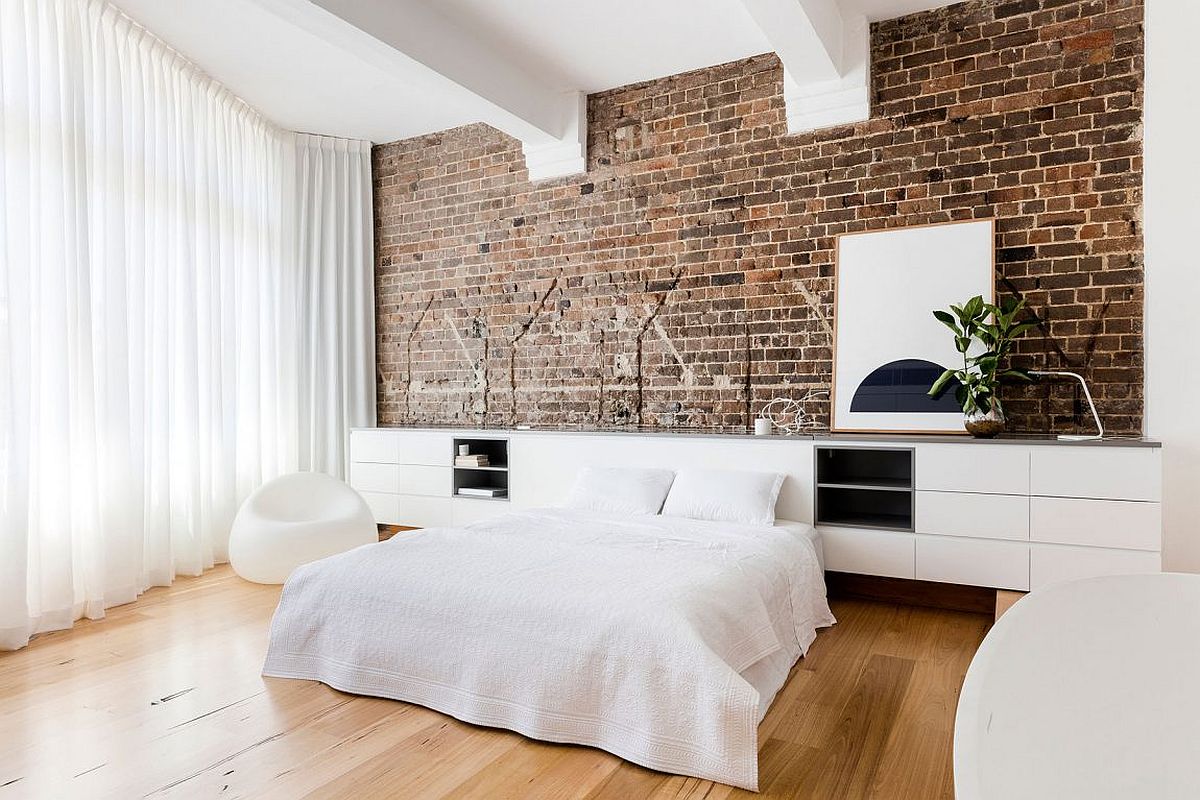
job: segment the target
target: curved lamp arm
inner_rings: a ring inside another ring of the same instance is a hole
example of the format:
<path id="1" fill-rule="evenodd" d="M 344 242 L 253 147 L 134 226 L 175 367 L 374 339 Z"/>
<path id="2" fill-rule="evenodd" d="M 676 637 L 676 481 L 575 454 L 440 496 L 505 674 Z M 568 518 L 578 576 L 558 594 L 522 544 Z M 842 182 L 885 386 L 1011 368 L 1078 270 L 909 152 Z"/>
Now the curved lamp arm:
<path id="1" fill-rule="evenodd" d="M 1043 377 L 1054 376 L 1069 377 L 1078 380 L 1082 387 L 1098 430 L 1096 435 L 1076 435 L 1060 434 L 1057 438 L 1061 440 L 1074 441 L 1080 441 L 1098 439 L 1102 439 L 1104 435 L 1104 430 L 1089 389 L 1083 377 L 1078 373 L 1066 371 L 1054 371 L 1028 370 L 1030 376 Z"/>

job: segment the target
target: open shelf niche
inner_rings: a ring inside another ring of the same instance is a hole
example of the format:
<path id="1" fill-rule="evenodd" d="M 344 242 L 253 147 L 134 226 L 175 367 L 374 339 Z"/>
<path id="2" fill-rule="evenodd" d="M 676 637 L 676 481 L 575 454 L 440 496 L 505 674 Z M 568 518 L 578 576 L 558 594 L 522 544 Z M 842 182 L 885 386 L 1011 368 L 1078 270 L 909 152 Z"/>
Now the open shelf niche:
<path id="1" fill-rule="evenodd" d="M 912 531 L 915 499 L 913 474 L 914 448 L 879 448 L 819 446 L 815 448 L 816 469 L 815 520 L 817 525 L 825 525 L 903 531 Z"/>
<path id="2" fill-rule="evenodd" d="M 455 497 L 476 500 L 507 501 L 509 484 L 508 459 L 509 440 L 502 438 L 472 437 L 455 437 L 453 441 L 452 464 L 457 456 L 460 445 L 466 445 L 471 455 L 488 455 L 488 466 L 460 466 L 455 464 L 453 470 L 453 493 Z M 482 488 L 503 490 L 501 494 L 488 496 L 461 494 L 460 490 L 466 488 Z"/>

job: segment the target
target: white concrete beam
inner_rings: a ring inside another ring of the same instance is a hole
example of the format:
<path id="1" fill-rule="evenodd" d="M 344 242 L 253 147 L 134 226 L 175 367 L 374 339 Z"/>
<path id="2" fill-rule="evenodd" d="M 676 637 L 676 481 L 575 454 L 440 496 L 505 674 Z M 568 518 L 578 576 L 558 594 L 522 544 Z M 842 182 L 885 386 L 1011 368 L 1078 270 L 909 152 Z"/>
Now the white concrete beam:
<path id="1" fill-rule="evenodd" d="M 742 0 L 744 6 L 764 34 L 787 69 L 806 80 L 834 80 L 841 77 L 842 59 L 843 19 L 836 0 Z"/>
<path id="2" fill-rule="evenodd" d="M 580 101 L 580 92 L 564 91 L 524 69 L 517 60 L 487 42 L 458 27 L 436 11 L 436 4 L 412 0 L 259 0 L 324 39 L 336 43 L 381 68 L 408 72 L 418 65 L 453 98 L 468 107 L 478 119 L 522 141 L 532 180 L 580 173 L 586 170 L 586 103 Z"/>
<path id="3" fill-rule="evenodd" d="M 836 0 L 741 0 L 744 6 L 761 29 L 784 65 L 785 72 L 784 91 L 789 133 L 866 120 L 870 113 L 869 24 L 864 16 L 843 14 Z"/>

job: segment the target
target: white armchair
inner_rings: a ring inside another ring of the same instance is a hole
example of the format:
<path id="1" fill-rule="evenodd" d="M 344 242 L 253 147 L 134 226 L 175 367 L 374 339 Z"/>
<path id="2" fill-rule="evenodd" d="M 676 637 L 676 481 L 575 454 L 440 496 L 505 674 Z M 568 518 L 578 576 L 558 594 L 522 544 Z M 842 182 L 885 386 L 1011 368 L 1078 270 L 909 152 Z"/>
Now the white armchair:
<path id="1" fill-rule="evenodd" d="M 361 497 L 342 481 L 321 473 L 302 472 L 282 476 L 263 485 L 247 498 L 234 520 L 229 541 L 229 558 L 234 572 L 253 583 L 282 584 L 296 567 L 378 540 L 377 528 L 371 512 Z"/>

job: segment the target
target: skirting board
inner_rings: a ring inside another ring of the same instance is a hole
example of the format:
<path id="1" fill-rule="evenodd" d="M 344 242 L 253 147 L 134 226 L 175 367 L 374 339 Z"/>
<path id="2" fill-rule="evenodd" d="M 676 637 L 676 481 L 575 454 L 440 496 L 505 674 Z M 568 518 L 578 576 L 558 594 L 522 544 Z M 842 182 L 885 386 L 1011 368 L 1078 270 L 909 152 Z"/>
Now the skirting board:
<path id="1" fill-rule="evenodd" d="M 955 584 L 827 571 L 825 575 L 828 595 L 832 598 L 854 598 L 983 614 L 993 616 L 996 611 L 996 589 Z"/>

